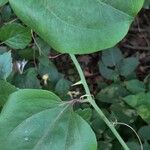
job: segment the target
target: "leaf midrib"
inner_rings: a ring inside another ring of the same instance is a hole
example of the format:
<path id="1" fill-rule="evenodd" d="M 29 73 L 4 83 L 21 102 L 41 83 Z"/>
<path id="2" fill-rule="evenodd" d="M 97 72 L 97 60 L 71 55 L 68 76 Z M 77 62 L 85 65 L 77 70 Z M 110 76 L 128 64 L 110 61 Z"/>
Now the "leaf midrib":
<path id="1" fill-rule="evenodd" d="M 51 131 L 54 127 L 55 129 L 55 125 L 57 122 L 61 117 L 64 113 L 65 111 L 70 105 L 67 105 L 58 115 L 55 119 L 51 125 L 51 127 L 49 128 L 47 128 L 42 137 L 41 137 L 33 148 L 33 150 L 36 150 L 40 144 L 41 144 L 43 139 L 46 137 L 50 130 Z"/>
<path id="2" fill-rule="evenodd" d="M 22 121 L 17 124 L 19 125 L 15 125 L 17 126 L 9 132 L 7 136 L 8 136 L 14 132 L 16 131 L 14 130 L 16 130 L 25 122 L 29 119 L 36 115 L 37 115 L 48 110 L 52 109 L 50 106 L 50 108 L 46 108 L 46 109 L 40 111 L 33 114 L 30 114 L 32 115 L 26 118 Z M 57 107 L 59 106 L 55 106 L 53 108 Z"/>

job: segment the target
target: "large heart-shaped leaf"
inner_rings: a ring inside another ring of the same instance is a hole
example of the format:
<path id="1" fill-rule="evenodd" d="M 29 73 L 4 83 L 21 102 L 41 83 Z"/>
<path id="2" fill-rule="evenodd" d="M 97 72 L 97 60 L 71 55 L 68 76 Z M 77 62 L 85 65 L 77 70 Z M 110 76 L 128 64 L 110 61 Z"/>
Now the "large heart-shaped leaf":
<path id="1" fill-rule="evenodd" d="M 63 150 L 97 150 L 97 144 L 95 136 L 92 130 L 88 124 L 80 117 L 73 111 L 72 104 L 61 101 L 57 96 L 50 92 L 41 90 L 20 90 L 20 91 L 13 93 L 4 107 L 1 114 L 0 119 L 0 149 L 3 150 Z"/>
<path id="2" fill-rule="evenodd" d="M 100 50 L 108 48 L 113 46 L 123 38 L 126 34 L 133 19 L 138 12 L 141 8 L 145 0 L 82 0 L 9 0 L 11 5 L 18 17 L 28 25 L 55 49 L 63 53 L 83 54 L 87 53 L 91 53 Z"/>

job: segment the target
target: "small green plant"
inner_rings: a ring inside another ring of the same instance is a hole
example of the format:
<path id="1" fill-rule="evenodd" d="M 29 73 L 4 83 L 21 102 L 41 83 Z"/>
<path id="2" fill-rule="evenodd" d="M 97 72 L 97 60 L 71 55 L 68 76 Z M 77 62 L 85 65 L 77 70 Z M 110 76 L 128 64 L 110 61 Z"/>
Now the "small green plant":
<path id="1" fill-rule="evenodd" d="M 17 16 L 14 20 L 3 25 L 0 29 L 0 39 L 2 47 L 0 53 L 0 94 L 1 98 L 0 102 L 0 106 L 3 107 L 0 117 L 0 150 L 32 150 L 60 150 L 94 150 L 98 149 L 96 135 L 88 123 L 91 112 L 90 105 L 93 107 L 99 120 L 103 120 L 112 132 L 114 137 L 118 139 L 124 150 L 130 150 L 127 144 L 117 131 L 114 124 L 109 119 L 121 117 L 116 115 L 115 109 L 118 107 L 128 110 L 121 102 L 120 97 L 124 97 L 123 99 L 127 104 L 136 109 L 138 114 L 148 123 L 150 119 L 149 110 L 149 102 L 146 101 L 150 97 L 149 93 L 145 94 L 146 89 L 146 85 L 136 79 L 132 79 L 134 76 L 134 71 L 138 65 L 138 59 L 134 57 L 124 58 L 119 49 L 109 49 L 121 40 L 127 33 L 134 18 L 143 6 L 144 0 L 119 0 L 115 1 L 109 0 L 104 1 L 100 0 L 43 0 L 39 1 L 35 0 L 0 0 L 0 7 L 8 2 Z M 110 85 L 102 89 L 95 97 L 102 102 L 112 103 L 111 108 L 114 112 L 108 117 L 97 105 L 91 93 L 80 65 L 77 60 L 75 54 L 87 54 L 106 49 L 102 54 L 102 59 L 99 63 L 99 70 L 103 77 L 114 82 Z M 53 62 L 49 61 L 48 55 L 51 50 L 48 44 L 54 49 L 60 52 L 69 54 L 80 76 L 80 80 L 73 84 L 74 86 L 83 85 L 85 92 L 78 98 L 73 98 L 71 92 L 72 99 L 68 101 L 68 91 L 72 83 L 64 78 L 64 77 L 57 69 Z M 132 114 L 136 117 L 134 110 L 127 108 L 133 112 L 129 115 L 124 112 L 122 122 L 133 122 L 133 118 Z M 11 51 L 8 51 L 8 47 L 15 50 L 13 58 L 19 56 L 18 60 L 14 62 L 16 71 L 12 69 L 12 61 Z M 80 109 L 76 111 L 74 107 L 78 103 L 85 104 L 89 103 L 88 107 L 84 110 Z M 9 7 L 5 7 L 5 13 L 2 17 L 10 19 L 11 10 Z M 35 37 L 33 31 L 39 35 L 42 39 Z M 34 44 L 27 48 L 33 38 Z M 123 84 L 120 84 L 122 76 L 124 79 Z M 142 97 L 143 101 L 142 106 L 140 101 Z M 121 103 L 115 104 L 115 101 L 119 101 Z M 20 19 L 25 24 L 21 25 Z M 139 131 L 142 135 L 143 128 Z M 105 145 L 102 141 L 100 145 Z M 93 119 L 92 126 L 95 123 Z M 54 95 L 54 91 L 58 96 Z"/>

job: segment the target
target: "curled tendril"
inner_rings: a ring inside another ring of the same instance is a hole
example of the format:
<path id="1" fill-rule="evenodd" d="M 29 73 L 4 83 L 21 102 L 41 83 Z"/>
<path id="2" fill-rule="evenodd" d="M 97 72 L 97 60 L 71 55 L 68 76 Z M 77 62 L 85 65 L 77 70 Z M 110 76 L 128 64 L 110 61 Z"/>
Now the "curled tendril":
<path id="1" fill-rule="evenodd" d="M 117 118 L 114 119 L 116 120 L 112 122 L 113 126 L 121 125 L 125 126 L 129 128 L 134 132 L 138 139 L 141 149 L 142 150 L 144 150 L 141 138 L 140 137 L 134 128 L 127 124 L 122 122 L 118 122 Z"/>

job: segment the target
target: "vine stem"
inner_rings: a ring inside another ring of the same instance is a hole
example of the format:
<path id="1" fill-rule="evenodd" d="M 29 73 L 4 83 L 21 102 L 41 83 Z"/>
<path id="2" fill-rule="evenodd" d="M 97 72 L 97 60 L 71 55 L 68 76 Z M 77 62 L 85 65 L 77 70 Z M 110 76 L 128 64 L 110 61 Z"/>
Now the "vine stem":
<path id="1" fill-rule="evenodd" d="M 83 86 L 85 90 L 87 97 L 87 101 L 92 105 L 99 115 L 107 125 L 113 133 L 120 143 L 124 149 L 125 150 L 130 150 L 124 141 L 115 128 L 113 124 L 113 123 L 110 122 L 99 107 L 98 106 L 91 95 L 88 85 L 85 78 L 84 74 L 78 61 L 77 60 L 76 56 L 72 54 L 70 54 L 70 56 L 74 64 L 75 65 L 81 80 Z"/>

